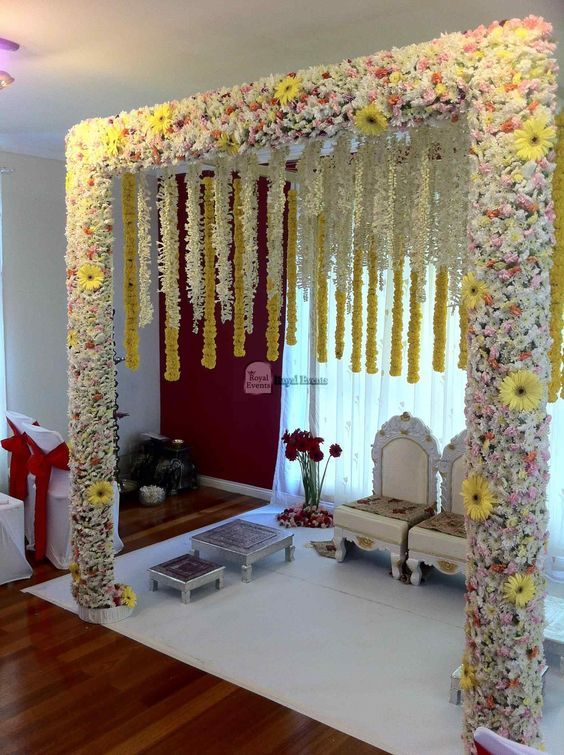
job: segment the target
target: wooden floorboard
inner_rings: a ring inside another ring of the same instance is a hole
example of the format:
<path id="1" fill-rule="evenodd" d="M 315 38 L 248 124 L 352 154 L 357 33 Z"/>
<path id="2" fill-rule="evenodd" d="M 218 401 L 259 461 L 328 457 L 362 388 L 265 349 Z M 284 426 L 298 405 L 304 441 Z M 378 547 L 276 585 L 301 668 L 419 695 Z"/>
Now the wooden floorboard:
<path id="1" fill-rule="evenodd" d="M 20 590 L 62 574 L 47 562 L 34 564 L 34 574 L 31 579 L 0 587 L 0 754 L 59 755 L 70 753 L 132 755 L 137 753 L 211 755 L 386 755 L 380 750 L 267 699 L 173 659 L 103 627 L 86 624 L 72 614 Z M 170 497 L 161 507 L 142 507 L 134 497 L 123 500 L 120 515 L 120 533 L 125 544 L 124 553 L 140 548 L 260 507 L 265 502 L 209 488 Z"/>

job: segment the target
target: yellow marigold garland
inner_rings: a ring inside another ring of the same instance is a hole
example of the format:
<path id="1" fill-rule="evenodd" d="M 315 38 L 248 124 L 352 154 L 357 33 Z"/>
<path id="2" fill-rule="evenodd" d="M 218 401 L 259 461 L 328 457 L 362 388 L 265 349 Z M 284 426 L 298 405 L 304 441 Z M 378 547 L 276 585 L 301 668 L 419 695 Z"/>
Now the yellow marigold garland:
<path id="1" fill-rule="evenodd" d="M 441 267 L 437 272 L 436 276 L 433 324 L 434 337 L 433 352 L 433 369 L 437 372 L 445 372 L 447 315 L 448 299 L 448 271 L 446 267 Z"/>
<path id="2" fill-rule="evenodd" d="M 136 208 L 137 204 L 136 189 L 136 175 L 127 173 L 122 176 L 122 205 L 124 272 L 123 277 L 124 325 L 124 335 L 123 342 L 125 353 L 125 365 L 132 370 L 137 370 L 139 366 L 139 337 L 138 328 L 139 306 L 139 298 L 137 274 L 137 225 Z"/>
<path id="3" fill-rule="evenodd" d="M 165 366 L 164 379 L 169 382 L 179 381 L 180 377 L 180 365 L 178 343 L 179 332 L 178 328 L 171 327 L 165 321 Z"/>
<path id="4" fill-rule="evenodd" d="M 402 360 L 403 350 L 402 346 L 403 326 L 403 279 L 404 261 L 402 257 L 396 264 L 393 271 L 393 279 L 394 287 L 392 317 L 391 350 L 389 375 L 393 376 L 400 376 L 402 371 Z"/>
<path id="5" fill-rule="evenodd" d="M 203 349 L 201 365 L 212 370 L 216 365 L 216 336 L 217 332 L 215 310 L 215 252 L 212 239 L 214 216 L 214 189 L 212 177 L 203 178 L 204 187 L 204 264 L 205 295 L 204 310 Z"/>
<path id="6" fill-rule="evenodd" d="M 278 360 L 279 356 L 279 339 L 280 317 L 280 295 L 277 293 L 273 294 L 271 293 L 274 288 L 274 283 L 269 279 L 267 279 L 267 311 L 268 321 L 266 333 L 267 347 L 267 360 L 273 362 Z"/>
<path id="7" fill-rule="evenodd" d="M 346 291 L 335 290 L 336 312 L 335 343 L 335 355 L 337 359 L 341 359 L 344 353 L 345 337 L 345 326 L 346 304 Z"/>
<path id="8" fill-rule="evenodd" d="M 245 356 L 245 320 L 243 264 L 244 246 L 241 199 L 241 180 L 237 177 L 233 183 L 233 196 L 234 210 L 233 214 L 234 230 L 234 329 L 233 337 L 234 355 L 238 357 Z"/>
<path id="9" fill-rule="evenodd" d="M 354 255 L 353 268 L 353 296 L 352 319 L 352 344 L 351 367 L 352 372 L 357 373 L 361 372 L 362 344 L 362 327 L 363 323 L 362 302 L 362 295 L 363 259 L 364 257 L 363 250 L 357 250 Z"/>
<path id="10" fill-rule="evenodd" d="M 377 326 L 377 282 L 378 276 L 376 248 L 372 247 L 369 252 L 368 257 L 368 287 L 366 305 L 367 318 L 366 329 L 365 364 L 367 374 L 377 374 L 377 344 L 376 340 Z"/>
<path id="11" fill-rule="evenodd" d="M 316 329 L 317 361 L 320 363 L 326 363 L 328 359 L 327 350 L 328 310 L 328 282 L 324 264 L 325 242 L 325 223 L 324 214 L 318 216 L 317 227 L 317 255 L 316 278 Z"/>
<path id="12" fill-rule="evenodd" d="M 296 297 L 297 275 L 297 191 L 291 188 L 288 192 L 288 227 L 287 250 L 287 289 L 286 316 L 287 320 L 286 335 L 286 344 L 290 346 L 296 345 L 297 319 Z"/>
<path id="13" fill-rule="evenodd" d="M 459 352 L 458 367 L 461 369 L 466 370 L 467 366 L 467 343 L 468 321 L 468 313 L 465 305 L 461 301 L 459 305 L 459 327 L 460 333 Z"/>
<path id="14" fill-rule="evenodd" d="M 410 277 L 410 309 L 408 331 L 408 351 L 407 358 L 408 362 L 407 383 L 417 383 L 420 377 L 419 373 L 420 359 L 420 337 L 421 331 L 422 309 L 418 296 L 419 288 L 419 276 L 417 270 L 412 270 Z"/>
<path id="15" fill-rule="evenodd" d="M 564 373 L 562 361 L 564 300 L 564 113 L 560 113 L 556 119 L 558 134 L 558 139 L 556 151 L 556 165 L 553 177 L 553 195 L 555 214 L 555 244 L 553 252 L 553 263 L 550 274 L 551 301 L 550 312 L 550 332 L 552 340 L 552 344 L 549 354 L 551 365 L 551 378 L 548 388 L 548 402 L 556 402 L 562 388 L 564 398 Z"/>

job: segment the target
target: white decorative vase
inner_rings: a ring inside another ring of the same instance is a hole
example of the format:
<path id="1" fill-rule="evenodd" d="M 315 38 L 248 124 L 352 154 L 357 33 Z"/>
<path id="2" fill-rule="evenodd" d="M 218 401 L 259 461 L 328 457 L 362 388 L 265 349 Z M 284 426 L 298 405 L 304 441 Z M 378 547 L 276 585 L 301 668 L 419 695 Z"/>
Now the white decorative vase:
<path id="1" fill-rule="evenodd" d="M 124 605 L 107 608 L 89 608 L 78 605 L 78 617 L 85 621 L 91 623 L 104 625 L 114 623 L 128 617 L 132 614 L 134 609 Z"/>
<path id="2" fill-rule="evenodd" d="M 142 505 L 147 506 L 156 506 L 162 504 L 166 497 L 166 491 L 162 488 L 158 486 L 144 486 L 139 489 L 139 498 Z"/>

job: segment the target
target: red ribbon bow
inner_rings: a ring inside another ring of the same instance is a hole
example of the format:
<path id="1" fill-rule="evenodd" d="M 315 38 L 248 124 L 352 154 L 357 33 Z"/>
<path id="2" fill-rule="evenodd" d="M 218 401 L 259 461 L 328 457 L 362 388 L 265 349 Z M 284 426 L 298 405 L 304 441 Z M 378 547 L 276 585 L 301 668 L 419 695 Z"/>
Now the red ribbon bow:
<path id="1" fill-rule="evenodd" d="M 25 501 L 28 493 L 27 479 L 28 471 L 27 466 L 30 455 L 26 433 L 21 433 L 9 419 L 7 422 L 14 435 L 0 441 L 2 447 L 11 454 L 9 480 L 9 495 L 19 500 Z"/>
<path id="2" fill-rule="evenodd" d="M 47 454 L 29 437 L 28 442 L 32 449 L 32 454 L 28 462 L 28 469 L 35 477 L 36 494 L 35 499 L 35 519 L 34 523 L 35 543 L 35 560 L 40 560 L 45 557 L 46 545 L 46 519 L 47 497 L 52 467 L 68 471 L 69 451 L 67 444 L 62 443 Z"/>

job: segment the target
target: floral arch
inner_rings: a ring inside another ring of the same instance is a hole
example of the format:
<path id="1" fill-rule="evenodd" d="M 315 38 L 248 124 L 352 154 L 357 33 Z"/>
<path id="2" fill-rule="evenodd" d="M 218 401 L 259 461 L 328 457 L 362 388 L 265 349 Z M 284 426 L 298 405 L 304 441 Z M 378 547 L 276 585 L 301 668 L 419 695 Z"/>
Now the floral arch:
<path id="1" fill-rule="evenodd" d="M 215 301 L 219 303 L 222 320 L 235 318 L 235 353 L 244 351 L 244 333 L 252 329 L 252 304 L 256 282 L 256 230 L 248 210 L 254 202 L 251 186 L 261 163 L 269 162 L 268 293 L 268 359 L 276 358 L 282 297 L 281 256 L 286 164 L 300 156 L 297 174 L 309 191 L 302 198 L 302 244 L 308 243 L 308 218 L 319 216 L 316 162 L 327 140 L 334 140 L 333 162 L 341 166 L 333 186 L 333 210 L 355 184 L 343 154 L 358 153 L 358 172 L 389 157 L 389 134 L 410 134 L 411 143 L 428 126 L 466 121 L 470 159 L 469 184 L 468 247 L 463 249 L 463 300 L 460 314 L 467 322 L 467 529 L 469 543 L 466 604 L 466 640 L 462 684 L 466 691 L 464 737 L 469 752 L 475 726 L 488 725 L 524 743 L 540 742 L 544 578 L 542 568 L 547 526 L 545 499 L 548 457 L 546 405 L 549 387 L 554 397 L 560 390 L 561 318 L 562 295 L 562 262 L 552 266 L 554 238 L 551 181 L 555 158 L 555 64 L 548 22 L 529 16 L 337 64 L 310 69 L 78 124 L 67 136 L 67 256 L 70 442 L 72 447 L 73 592 L 81 610 L 104 608 L 135 601 L 130 587 L 114 584 L 110 485 L 114 475 L 115 385 L 112 297 L 112 178 L 122 174 L 127 282 L 137 245 L 141 281 L 147 272 L 148 205 L 144 174 L 156 170 L 163 172 L 157 201 L 161 214 L 160 274 L 166 309 L 167 379 L 178 378 L 178 231 L 175 220 L 175 167 L 187 164 L 188 218 L 199 211 L 200 170 L 211 163 L 215 166 L 215 217 L 210 180 L 204 179 L 204 241 L 195 229 L 188 227 L 187 277 L 195 324 L 203 320 L 205 367 L 215 365 Z M 335 254 L 336 276 L 350 293 L 354 320 L 356 282 L 364 266 L 375 287 L 374 226 L 359 211 L 360 236 L 347 241 L 355 250 L 370 247 L 339 268 L 339 252 Z M 229 248 L 220 216 L 230 214 L 225 180 L 234 170 L 240 175 L 234 191 L 243 195 L 241 216 L 235 208 L 235 276 L 227 263 Z M 288 266 L 288 343 L 295 334 L 292 303 L 296 280 L 306 288 L 312 265 L 302 253 L 301 267 Z M 128 318 L 150 318 L 150 303 L 132 290 L 125 303 Z M 136 368 L 136 331 L 132 326 L 126 348 L 129 366 Z M 412 274 L 429 260 L 410 258 Z M 295 220 L 295 193 L 289 198 L 291 225 Z M 336 306 L 343 308 L 350 294 L 343 293 Z M 333 223 L 325 206 L 325 231 Z M 554 291 L 551 321 L 550 274 Z M 176 263 L 166 250 L 176 246 Z M 237 237 L 243 251 L 237 260 Z"/>

